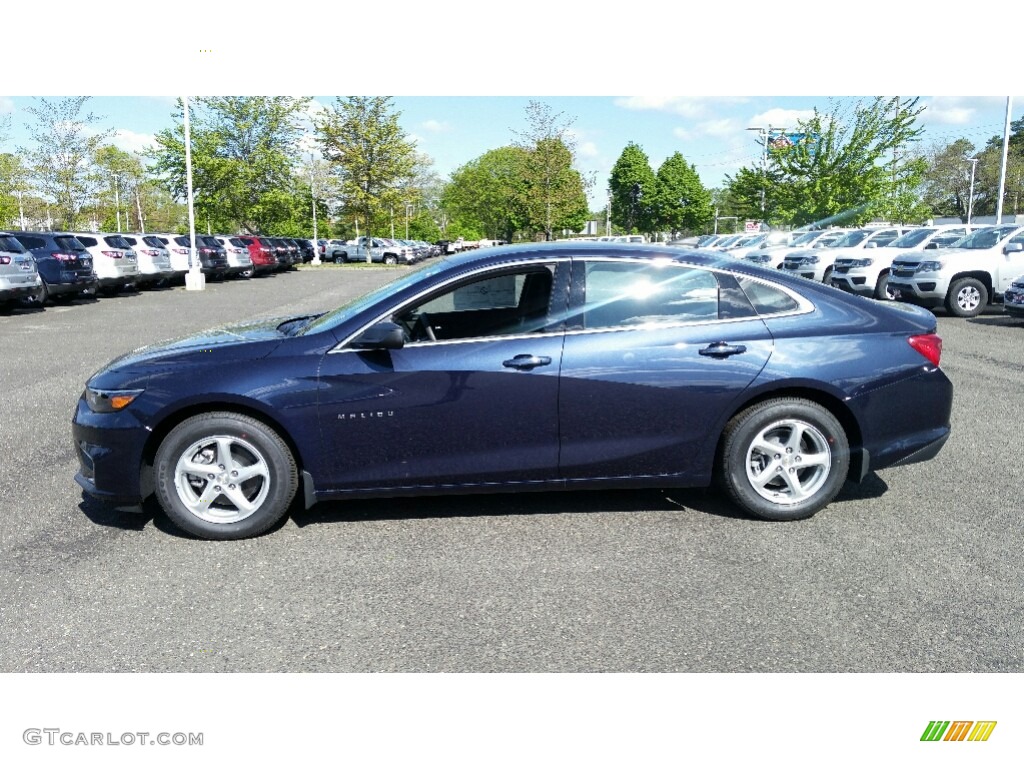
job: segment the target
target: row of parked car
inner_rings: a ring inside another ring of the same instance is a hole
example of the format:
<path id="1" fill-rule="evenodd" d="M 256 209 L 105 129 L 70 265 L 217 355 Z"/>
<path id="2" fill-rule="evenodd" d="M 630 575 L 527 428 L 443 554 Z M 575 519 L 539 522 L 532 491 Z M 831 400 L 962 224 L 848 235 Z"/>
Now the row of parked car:
<path id="1" fill-rule="evenodd" d="M 699 248 L 716 250 L 768 267 L 828 284 L 845 291 L 881 300 L 900 300 L 931 308 L 944 307 L 951 315 L 973 318 L 989 306 L 1002 302 L 1006 313 L 1024 318 L 1024 225 L 975 226 L 952 224 L 946 225 L 910 226 L 879 225 L 852 229 L 830 229 L 793 233 L 760 233 L 756 235 L 709 236 L 692 244 Z"/>
<path id="2" fill-rule="evenodd" d="M 20 300 L 45 305 L 48 301 L 104 292 L 110 295 L 121 290 L 182 281 L 190 268 L 191 241 L 189 236 L 170 233 L 128 234 L 112 233 L 0 231 L 0 304 Z M 194 250 L 201 270 L 209 279 L 244 278 L 263 273 L 286 270 L 315 258 L 315 246 L 312 241 L 258 236 L 197 235 Z"/>
<path id="3" fill-rule="evenodd" d="M 433 257 L 462 250 L 460 241 L 439 241 L 433 244 L 423 241 L 382 238 L 369 238 L 362 236 L 351 240 L 331 239 L 321 239 L 317 241 L 317 249 L 321 260 L 336 263 L 363 262 L 380 263 L 389 265 L 412 264 Z"/>

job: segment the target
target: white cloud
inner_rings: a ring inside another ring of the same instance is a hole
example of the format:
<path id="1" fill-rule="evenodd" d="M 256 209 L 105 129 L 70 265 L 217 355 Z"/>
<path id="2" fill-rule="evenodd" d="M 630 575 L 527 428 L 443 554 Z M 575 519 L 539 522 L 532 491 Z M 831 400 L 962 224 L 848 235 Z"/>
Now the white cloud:
<path id="1" fill-rule="evenodd" d="M 715 137 L 722 137 L 731 136 L 743 128 L 736 120 L 727 118 L 725 119 L 712 120 L 699 123 L 696 127 L 698 132 L 703 135 Z"/>
<path id="2" fill-rule="evenodd" d="M 449 123 L 431 119 L 422 123 L 420 127 L 429 132 L 436 133 L 449 131 L 451 127 Z"/>
<path id="3" fill-rule="evenodd" d="M 116 129 L 110 140 L 113 145 L 125 151 L 140 153 L 152 147 L 155 143 L 155 137 L 153 134 L 139 133 L 126 129 Z"/>
<path id="4" fill-rule="evenodd" d="M 615 105 L 622 108 L 632 110 L 648 110 L 669 112 L 689 118 L 696 119 L 710 115 L 713 107 L 720 105 L 728 105 L 741 104 L 748 100 L 744 97 L 688 97 L 648 95 L 619 98 L 614 101 Z"/>
<path id="5" fill-rule="evenodd" d="M 584 141 L 579 144 L 577 148 L 577 152 L 580 156 L 590 158 L 598 157 L 600 153 L 596 144 L 591 141 Z"/>
<path id="6" fill-rule="evenodd" d="M 749 118 L 749 126 L 754 127 L 774 127 L 790 129 L 797 127 L 798 121 L 811 119 L 814 114 L 814 109 L 807 109 L 803 110 L 775 108 Z"/>
<path id="7" fill-rule="evenodd" d="M 10 97 L 0 96 L 0 114 L 10 113 L 14 112 L 15 108 L 13 101 Z"/>

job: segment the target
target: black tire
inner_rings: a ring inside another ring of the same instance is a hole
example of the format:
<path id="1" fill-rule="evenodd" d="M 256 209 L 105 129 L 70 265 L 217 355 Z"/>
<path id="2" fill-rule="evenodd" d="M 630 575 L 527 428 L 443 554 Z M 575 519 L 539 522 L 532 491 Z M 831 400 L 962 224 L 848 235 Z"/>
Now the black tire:
<path id="1" fill-rule="evenodd" d="M 988 303 L 988 290 L 982 282 L 974 278 L 967 277 L 956 280 L 950 285 L 945 301 L 946 309 L 954 316 L 965 318 L 971 318 L 981 314 Z"/>
<path id="2" fill-rule="evenodd" d="M 895 296 L 888 286 L 889 282 L 890 273 L 884 272 L 879 277 L 874 290 L 874 298 L 883 301 L 891 301 L 895 300 Z"/>
<path id="3" fill-rule="evenodd" d="M 822 282 L 826 285 L 831 285 L 831 277 L 833 273 L 833 267 L 826 267 L 825 273 L 824 271 Z"/>
<path id="4" fill-rule="evenodd" d="M 397 265 L 398 261 L 396 256 L 392 254 L 387 254 L 384 256 L 383 263 L 386 265 Z"/>
<path id="5" fill-rule="evenodd" d="M 779 398 L 757 404 L 740 413 L 729 422 L 723 434 L 718 467 L 718 481 L 735 503 L 750 514 L 766 520 L 787 521 L 810 517 L 833 500 L 844 484 L 849 470 L 849 442 L 841 424 L 829 411 L 814 402 L 798 398 Z M 777 452 L 765 451 L 762 446 L 777 445 Z"/>
<path id="6" fill-rule="evenodd" d="M 205 539 L 232 540 L 257 536 L 272 527 L 285 516 L 298 488 L 298 473 L 295 459 L 286 444 L 276 432 L 255 418 L 231 412 L 210 412 L 188 418 L 169 432 L 158 448 L 154 463 L 156 495 L 168 518 L 181 529 Z M 193 467 L 208 466 L 211 471 L 189 472 L 189 464 Z M 244 476 L 248 472 L 253 476 L 233 484 L 234 476 Z"/>
<path id="7" fill-rule="evenodd" d="M 36 299 L 36 303 L 41 307 L 46 305 L 51 298 L 48 286 L 45 280 L 40 275 L 41 287 Z"/>

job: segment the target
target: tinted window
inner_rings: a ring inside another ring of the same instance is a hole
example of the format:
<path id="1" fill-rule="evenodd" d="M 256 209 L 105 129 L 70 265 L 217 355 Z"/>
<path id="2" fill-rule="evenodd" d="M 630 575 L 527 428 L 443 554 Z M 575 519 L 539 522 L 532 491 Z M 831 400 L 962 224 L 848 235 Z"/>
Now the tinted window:
<path id="1" fill-rule="evenodd" d="M 957 244 L 957 247 L 971 249 L 985 249 L 993 247 L 1016 230 L 1018 226 L 1000 226 L 998 227 L 988 227 L 980 229 L 969 235 Z"/>
<path id="2" fill-rule="evenodd" d="M 206 237 L 197 236 L 197 241 L 202 244 L 204 244 L 209 247 L 213 247 L 215 248 L 222 247 L 222 244 L 215 238 L 211 236 L 204 236 Z"/>
<path id="3" fill-rule="evenodd" d="M 45 248 L 46 242 L 43 238 L 33 236 L 21 235 L 17 235 L 15 236 L 26 249 L 33 250 Z"/>
<path id="4" fill-rule="evenodd" d="M 239 247 L 244 247 L 248 244 L 240 238 L 231 238 L 229 241 L 232 246 Z"/>
<path id="5" fill-rule="evenodd" d="M 0 235 L 0 251 L 20 253 L 26 252 L 23 246 L 15 237 L 7 235 Z"/>
<path id="6" fill-rule="evenodd" d="M 55 246 L 64 251 L 80 251 L 85 250 L 85 246 L 78 238 L 71 236 L 58 236 L 54 238 Z"/>
<path id="7" fill-rule="evenodd" d="M 77 238 L 84 246 L 89 247 L 94 247 L 98 245 L 98 242 L 96 238 L 85 236 L 77 236 Z"/>
<path id="8" fill-rule="evenodd" d="M 760 315 L 768 315 L 794 311 L 799 309 L 799 303 L 784 291 L 779 288 L 745 277 L 736 277 L 751 303 Z"/>
<path id="9" fill-rule="evenodd" d="M 161 248 L 165 247 L 165 243 L 166 242 L 155 236 L 147 236 L 143 238 L 143 242 L 147 245 L 157 248 Z"/>
<path id="10" fill-rule="evenodd" d="M 124 236 L 123 238 L 128 245 L 133 247 L 137 245 L 138 241 L 132 237 Z"/>
<path id="11" fill-rule="evenodd" d="M 583 325 L 588 329 L 639 325 L 651 323 L 668 323 L 718 319 L 718 282 L 713 274 L 704 270 L 673 265 L 646 264 L 613 262 L 587 262 L 585 269 L 585 303 L 583 309 Z"/>
<path id="12" fill-rule="evenodd" d="M 180 246 L 189 246 L 191 245 L 189 236 L 179 236 L 174 238 L 175 243 Z"/>
<path id="13" fill-rule="evenodd" d="M 104 240 L 108 246 L 121 249 L 129 250 L 131 247 L 123 237 L 118 235 L 104 237 Z"/>
<path id="14" fill-rule="evenodd" d="M 937 230 L 922 228 L 913 230 L 893 240 L 888 244 L 892 247 L 901 248 L 911 248 L 920 244 Z"/>
<path id="15" fill-rule="evenodd" d="M 867 238 L 870 233 L 871 232 L 860 230 L 847 233 L 834 243 L 832 247 L 840 248 L 851 247 L 858 245 Z"/>

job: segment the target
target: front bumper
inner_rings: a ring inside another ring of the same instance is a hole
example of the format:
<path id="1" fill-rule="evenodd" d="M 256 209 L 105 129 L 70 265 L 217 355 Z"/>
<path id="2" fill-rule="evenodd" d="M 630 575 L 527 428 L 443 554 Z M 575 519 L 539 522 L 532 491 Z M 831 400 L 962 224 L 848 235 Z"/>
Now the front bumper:
<path id="1" fill-rule="evenodd" d="M 927 276 L 923 278 L 912 278 L 902 277 L 893 273 L 889 280 L 889 288 L 897 293 L 899 299 L 927 307 L 934 307 L 939 306 L 945 301 L 948 284 L 939 280 L 934 276 Z"/>
<path id="2" fill-rule="evenodd" d="M 143 451 L 150 431 L 127 411 L 107 414 L 98 414 L 91 411 L 80 397 L 72 423 L 72 439 L 79 462 L 79 470 L 74 479 L 90 496 L 112 504 L 127 505 L 141 503 L 149 491 L 142 488 L 141 475 Z"/>

